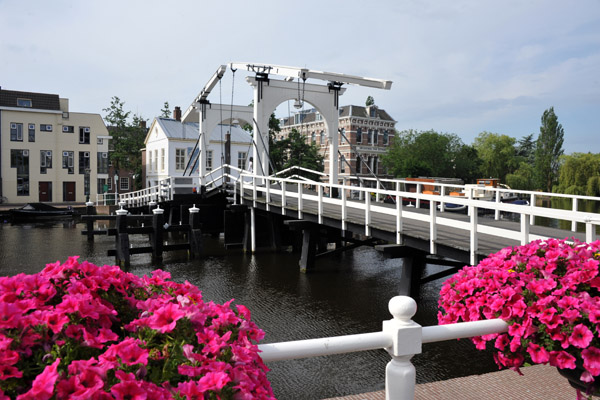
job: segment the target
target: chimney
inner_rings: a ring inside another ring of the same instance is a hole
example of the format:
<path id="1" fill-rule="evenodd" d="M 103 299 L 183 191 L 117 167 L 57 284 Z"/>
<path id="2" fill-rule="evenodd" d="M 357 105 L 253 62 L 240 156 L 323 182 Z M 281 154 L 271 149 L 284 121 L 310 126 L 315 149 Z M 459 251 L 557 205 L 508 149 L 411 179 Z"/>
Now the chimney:
<path id="1" fill-rule="evenodd" d="M 178 106 L 177 105 L 174 109 L 173 114 L 173 118 L 177 121 L 181 121 L 181 108 Z"/>
<path id="2" fill-rule="evenodd" d="M 145 130 L 147 129 L 146 125 L 146 121 L 145 120 L 141 120 L 139 123 L 140 127 L 141 128 Z"/>

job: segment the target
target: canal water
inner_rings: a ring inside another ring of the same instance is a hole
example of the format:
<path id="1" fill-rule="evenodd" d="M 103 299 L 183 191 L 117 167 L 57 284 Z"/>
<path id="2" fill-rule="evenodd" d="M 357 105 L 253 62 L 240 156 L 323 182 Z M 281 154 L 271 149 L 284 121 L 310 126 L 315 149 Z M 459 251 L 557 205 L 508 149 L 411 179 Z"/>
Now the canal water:
<path id="1" fill-rule="evenodd" d="M 299 255 L 290 253 L 248 255 L 238 251 L 224 251 L 222 239 L 205 237 L 207 258 L 188 262 L 185 252 L 166 253 L 162 265 L 152 265 L 149 255 L 133 255 L 129 271 L 138 275 L 147 274 L 158 267 L 170 272 L 175 281 L 188 280 L 202 290 L 204 299 L 221 303 L 233 299 L 251 310 L 253 320 L 266 332 L 265 343 L 380 331 L 382 321 L 391 318 L 387 308 L 388 300 L 397 294 L 403 266 L 401 260 L 385 259 L 372 248 L 362 247 L 338 256 L 318 259 L 316 271 L 309 274 L 300 274 L 298 264 Z M 269 377 L 277 399 L 316 399 L 382 390 L 384 386 L 385 367 L 390 358 L 384 350 L 269 363 Z M 70 222 L 34 224 L 16 224 L 0 223 L 0 275 L 38 272 L 47 264 L 75 254 L 98 265 L 113 264 L 115 259 L 106 255 L 108 249 L 114 247 L 114 237 L 97 236 L 95 242 L 89 243 L 80 233 L 85 225 Z M 418 384 L 497 370 L 490 352 L 480 352 L 467 340 L 425 344 L 422 353 L 413 357 Z M 424 326 L 436 324 L 437 302 L 442 280 L 424 284 L 415 320 Z M 132 246 L 147 245 L 142 237 L 132 237 Z M 428 265 L 428 273 L 438 272 L 441 267 Z"/>

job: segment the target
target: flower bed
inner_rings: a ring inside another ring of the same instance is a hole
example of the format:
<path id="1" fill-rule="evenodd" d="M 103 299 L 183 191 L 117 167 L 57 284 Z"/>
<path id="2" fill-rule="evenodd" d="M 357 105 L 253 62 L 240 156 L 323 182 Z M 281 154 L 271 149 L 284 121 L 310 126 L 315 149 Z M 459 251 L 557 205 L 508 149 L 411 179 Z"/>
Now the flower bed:
<path id="1" fill-rule="evenodd" d="M 159 270 L 153 272 L 151 277 L 138 277 L 115 266 L 99 266 L 71 257 L 63 264 L 48 264 L 41 273 L 0 278 L 0 399 L 143 399 L 274 399 L 273 394 L 266 376 L 267 368 L 259 357 L 257 343 L 265 334 L 250 319 L 250 311 L 241 305 L 205 303 L 198 288 L 187 282 L 182 284 L 170 281 L 170 274 Z"/>
<path id="2" fill-rule="evenodd" d="M 564 240 L 548 239 L 513 248 L 506 248 L 480 262 L 477 266 L 467 266 L 443 284 L 440 295 L 438 320 L 441 324 L 499 318 L 509 322 L 508 333 L 488 335 L 472 339 L 478 349 L 484 349 L 487 342 L 492 342 L 496 351 L 493 357 L 499 366 L 517 370 L 525 363 L 548 364 L 563 369 L 575 369 L 576 365 L 582 367 L 581 381 L 590 384 L 594 382 L 594 377 L 600 375 L 600 341 L 599 337 L 600 305 L 600 279 L 599 275 L 600 241 L 588 244 L 576 241 L 571 244 Z M 598 388 L 587 387 L 594 392 Z"/>

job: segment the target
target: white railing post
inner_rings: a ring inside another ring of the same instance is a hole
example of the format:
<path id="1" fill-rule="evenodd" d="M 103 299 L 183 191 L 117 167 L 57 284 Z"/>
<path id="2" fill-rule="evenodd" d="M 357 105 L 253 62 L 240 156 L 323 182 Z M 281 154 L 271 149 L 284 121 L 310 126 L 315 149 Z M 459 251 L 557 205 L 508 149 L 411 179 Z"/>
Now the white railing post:
<path id="1" fill-rule="evenodd" d="M 430 254 L 437 254 L 436 248 L 437 236 L 436 210 L 436 202 L 430 199 Z"/>
<path id="2" fill-rule="evenodd" d="M 585 223 L 586 227 L 586 242 L 590 243 L 594 241 L 595 239 L 595 229 L 596 231 L 595 225 L 593 225 L 591 221 L 588 221 Z"/>
<path id="3" fill-rule="evenodd" d="M 572 208 L 573 211 L 576 212 L 578 211 L 578 203 L 577 198 L 573 197 L 572 200 L 573 201 Z M 577 230 L 577 223 L 574 219 L 572 222 L 571 229 L 574 232 L 578 231 Z M 586 228 L 587 230 L 587 227 Z"/>
<path id="4" fill-rule="evenodd" d="M 253 194 L 253 207 L 256 207 L 257 205 L 257 180 L 256 176 L 252 176 Z"/>
<path id="5" fill-rule="evenodd" d="M 371 196 L 368 190 L 365 194 L 365 234 L 366 236 L 370 236 L 371 214 Z"/>
<path id="6" fill-rule="evenodd" d="M 344 184 L 344 188 L 341 190 L 344 192 L 341 198 L 341 220 L 342 218 L 341 224 L 341 228 L 343 232 L 347 229 L 346 218 L 347 220 L 347 197 L 345 194 L 346 190 Z M 343 182 L 346 182 L 345 178 Z"/>
<path id="7" fill-rule="evenodd" d="M 396 244 L 402 244 L 402 199 L 399 194 L 400 190 L 400 182 L 397 182 L 396 185 L 396 237 Z"/>
<path id="8" fill-rule="evenodd" d="M 416 192 L 418 194 L 420 194 L 422 191 L 422 187 L 420 183 L 417 183 Z M 420 197 L 417 197 L 416 202 L 415 208 L 420 208 L 421 202 L 421 201 Z"/>
<path id="9" fill-rule="evenodd" d="M 470 265 L 476 265 L 477 263 L 478 238 L 477 232 L 478 220 L 478 211 L 477 207 L 470 205 L 468 207 L 470 214 Z"/>
<path id="10" fill-rule="evenodd" d="M 323 219 L 323 187 L 322 185 L 318 185 L 318 223 L 322 225 Z M 332 187 L 330 187 L 330 196 L 332 193 Z"/>
<path id="11" fill-rule="evenodd" d="M 270 181 L 267 177 L 267 179 L 265 179 L 266 189 L 266 199 L 265 204 L 267 212 L 268 211 L 270 211 L 270 204 L 271 200 L 270 191 Z"/>
<path id="12" fill-rule="evenodd" d="M 408 400 L 413 400 L 415 395 L 416 375 L 415 367 L 410 361 L 414 354 L 421 354 L 422 334 L 422 327 L 413 321 L 412 318 L 416 312 L 417 308 L 416 302 L 412 298 L 405 296 L 396 296 L 390 300 L 388 307 L 390 312 L 394 316 L 393 320 L 383 321 L 383 331 L 391 336 L 393 343 L 391 347 L 386 349 L 393 359 L 386 365 L 386 379 L 385 383 L 386 393 L 386 400 L 393 400 L 397 399 Z"/>
<path id="13" fill-rule="evenodd" d="M 282 190 L 281 204 L 282 208 L 282 215 L 286 215 L 286 207 L 287 203 L 286 196 L 286 182 L 284 179 L 282 182 L 281 180 Z"/>
<path id="14" fill-rule="evenodd" d="M 520 214 L 521 236 L 521 245 L 525 245 L 529 243 L 530 223 L 529 219 L 528 219 L 526 214 Z"/>
<path id="15" fill-rule="evenodd" d="M 496 193 L 496 198 L 495 200 L 497 204 L 501 202 L 501 193 L 499 189 L 496 189 L 495 195 Z M 495 213 L 495 220 L 499 220 L 500 218 L 500 210 L 496 208 Z"/>
<path id="16" fill-rule="evenodd" d="M 302 215 L 303 210 L 303 206 L 302 189 L 302 183 L 300 182 L 298 182 L 298 219 L 302 219 L 303 217 L 303 213 Z"/>
<path id="17" fill-rule="evenodd" d="M 250 208 L 251 220 L 251 252 L 255 254 L 256 248 L 256 240 L 255 219 L 255 209 L 256 208 L 252 207 Z"/>
<path id="18" fill-rule="evenodd" d="M 536 202 L 535 197 L 536 197 L 535 193 L 531 193 L 530 202 L 531 211 L 532 211 L 530 215 L 530 225 L 534 225 L 535 223 L 535 216 L 533 212 L 534 211 L 536 206 L 535 203 Z"/>

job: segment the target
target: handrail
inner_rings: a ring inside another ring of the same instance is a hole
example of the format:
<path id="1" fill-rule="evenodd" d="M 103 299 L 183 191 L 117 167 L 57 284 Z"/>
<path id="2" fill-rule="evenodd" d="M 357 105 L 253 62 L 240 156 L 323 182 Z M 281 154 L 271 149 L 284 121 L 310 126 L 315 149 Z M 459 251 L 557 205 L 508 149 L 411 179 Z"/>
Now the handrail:
<path id="1" fill-rule="evenodd" d="M 241 173 L 242 181 L 246 176 L 250 181 L 240 185 L 252 191 L 252 205 L 255 207 L 259 192 L 265 194 L 265 198 L 272 199 L 272 195 L 279 196 L 288 203 L 290 199 L 298 199 L 297 216 L 301 219 L 308 201 L 316 204 L 318 220 L 322 220 L 323 203 L 339 207 L 342 214 L 346 216 L 349 209 L 361 210 L 364 214 L 365 235 L 370 236 L 372 215 L 378 214 L 388 220 L 395 220 L 397 229 L 396 242 L 401 245 L 403 221 L 410 219 L 429 223 L 430 254 L 437 254 L 437 230 L 440 225 L 470 232 L 470 262 L 473 266 L 477 263 L 478 235 L 482 234 L 511 239 L 526 244 L 532 240 L 547 238 L 530 232 L 534 217 L 544 217 L 554 219 L 571 221 L 573 231 L 579 222 L 586 227 L 585 240 L 591 243 L 595 238 L 595 227 L 600 225 L 600 215 L 577 210 L 576 204 L 571 210 L 556 209 L 537 206 L 534 201 L 528 205 L 514 204 L 501 202 L 499 193 L 509 189 L 493 188 L 484 189 L 497 192 L 494 201 L 485 201 L 476 199 L 473 191 L 482 189 L 477 187 L 444 183 L 395 180 L 395 189 L 386 189 L 332 184 L 314 181 L 305 181 L 298 178 L 281 178 L 273 176 L 262 177 Z M 520 229 L 516 230 L 501 226 L 493 226 L 478 223 L 478 209 L 489 210 L 499 216 L 500 212 L 508 212 L 520 215 Z M 451 203 L 468 206 L 470 219 L 468 222 L 445 217 L 445 212 L 436 213 L 437 204 Z M 431 206 L 429 214 L 425 214 L 409 209 L 404 209 L 400 206 L 382 205 L 378 198 L 390 195 L 397 199 L 409 200 L 415 203 L 417 209 L 421 202 L 429 202 Z M 465 196 L 449 196 L 450 188 L 465 188 Z M 358 193 L 360 201 L 345 201 L 349 193 Z M 434 187 L 436 194 L 425 193 L 423 189 L 425 185 Z M 285 190 L 285 184 L 298 185 L 298 191 Z M 416 192 L 407 191 L 405 184 L 416 185 Z M 330 197 L 332 188 L 336 190 L 342 198 Z M 314 192 L 303 193 L 302 189 L 308 186 L 314 187 Z M 536 196 L 550 196 L 554 194 L 534 192 Z M 241 186 L 239 193 L 244 193 Z M 371 200 L 372 194 L 376 199 Z M 600 201 L 600 197 L 593 200 Z"/>
<path id="2" fill-rule="evenodd" d="M 396 399 L 409 400 L 414 399 L 416 380 L 415 366 L 409 361 L 413 356 L 422 352 L 421 348 L 423 343 L 428 343 L 504 332 L 508 331 L 508 325 L 505 321 L 498 319 L 467 322 L 436 326 L 422 327 L 412 320 L 417 308 L 416 301 L 407 296 L 395 296 L 389 302 L 388 308 L 393 317 L 391 320 L 384 321 L 382 330 L 378 332 L 276 343 L 258 345 L 262 360 L 267 363 L 278 361 L 380 349 L 384 349 L 391 355 L 392 359 L 387 365 L 385 383 L 386 399 Z"/>
<path id="3" fill-rule="evenodd" d="M 289 171 L 299 169 L 299 170 L 307 172 L 325 177 L 330 176 L 327 174 L 322 172 L 316 171 L 311 170 L 300 166 L 293 166 L 278 172 L 270 176 L 276 177 L 285 173 Z"/>

